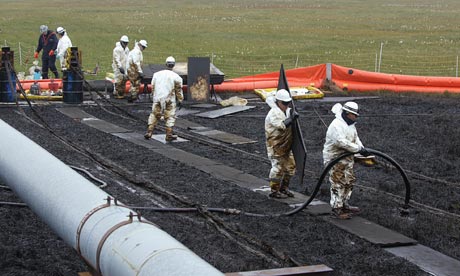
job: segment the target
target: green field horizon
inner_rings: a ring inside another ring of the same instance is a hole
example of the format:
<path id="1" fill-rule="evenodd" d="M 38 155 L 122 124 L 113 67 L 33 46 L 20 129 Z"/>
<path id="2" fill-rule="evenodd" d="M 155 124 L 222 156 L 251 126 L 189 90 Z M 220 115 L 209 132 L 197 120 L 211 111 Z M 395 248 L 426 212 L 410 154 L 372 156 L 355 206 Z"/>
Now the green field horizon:
<path id="1" fill-rule="evenodd" d="M 435 1 L 421 0 L 360 1 L 320 0 L 222 0 L 208 1 L 202 0 L 186 1 L 170 0 L 158 1 L 148 0 L 134 1 L 104 0 L 100 1 L 0 0 L 0 44 L 15 51 L 15 71 L 26 71 L 31 65 L 39 34 L 39 26 L 46 23 L 53 31 L 59 26 L 65 27 L 74 45 L 82 51 L 84 70 L 92 70 L 98 63 L 101 70 L 96 78 L 104 78 L 106 73 L 111 72 L 112 50 L 121 35 L 129 35 L 131 50 L 135 40 L 146 39 L 150 45 L 144 52 L 144 63 L 163 63 L 167 56 L 172 55 L 179 61 L 186 61 L 189 56 L 208 56 L 217 67 L 227 75 L 225 79 L 275 71 L 283 64 L 288 69 L 325 63 L 331 63 L 363 70 L 410 75 L 441 76 L 458 76 L 460 1 L 454 0 Z"/>

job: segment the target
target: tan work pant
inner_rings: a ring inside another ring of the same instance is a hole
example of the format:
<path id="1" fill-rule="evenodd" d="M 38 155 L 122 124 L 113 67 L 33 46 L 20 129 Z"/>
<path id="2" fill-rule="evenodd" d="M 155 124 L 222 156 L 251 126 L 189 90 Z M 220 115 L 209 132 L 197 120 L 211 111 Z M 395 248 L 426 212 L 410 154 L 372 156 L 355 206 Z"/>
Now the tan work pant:
<path id="1" fill-rule="evenodd" d="M 331 185 L 330 189 L 331 195 L 330 204 L 332 208 L 341 208 L 347 205 L 348 201 L 351 196 L 354 184 L 356 180 L 353 168 L 354 164 L 353 156 L 348 156 L 340 161 L 331 168 L 329 176 L 329 181 Z"/>
<path id="2" fill-rule="evenodd" d="M 168 127 L 172 128 L 174 126 L 176 119 L 175 115 L 176 111 L 176 103 L 169 100 L 164 103 L 164 111 L 162 110 L 161 103 L 159 102 L 154 102 L 152 106 L 152 111 L 148 119 L 148 125 L 151 125 L 156 126 L 162 115 L 164 113 L 165 126 Z"/>

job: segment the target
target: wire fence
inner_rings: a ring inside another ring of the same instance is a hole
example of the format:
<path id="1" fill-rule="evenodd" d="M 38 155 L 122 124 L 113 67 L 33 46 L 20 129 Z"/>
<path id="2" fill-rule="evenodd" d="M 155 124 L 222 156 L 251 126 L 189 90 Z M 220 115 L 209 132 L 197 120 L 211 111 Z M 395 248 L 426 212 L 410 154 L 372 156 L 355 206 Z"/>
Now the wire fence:
<path id="1" fill-rule="evenodd" d="M 224 73 L 227 79 L 238 77 L 278 71 L 281 63 L 287 69 L 309 66 L 326 63 L 333 63 L 338 65 L 367 71 L 420 76 L 435 76 L 458 77 L 458 55 L 452 54 L 438 54 L 414 55 L 391 53 L 367 52 L 362 51 L 351 53 L 337 50 L 312 53 L 296 53 L 265 55 L 259 55 L 230 52 L 186 52 L 174 54 L 176 61 L 187 61 L 187 57 L 209 57 L 212 63 Z M 14 44 L 4 41 L 2 46 L 9 46 L 14 53 L 14 62 L 15 70 L 19 72 L 27 72 L 33 61 L 33 56 L 36 46 L 20 42 Z M 97 65 L 100 70 L 97 77 L 105 77 L 105 73 L 111 73 L 112 56 L 111 51 L 104 55 L 98 55 L 89 52 L 83 54 L 83 65 L 88 70 L 92 70 Z M 144 64 L 159 63 L 155 58 L 169 56 L 170 52 L 155 51 L 155 57 L 144 54 Z"/>

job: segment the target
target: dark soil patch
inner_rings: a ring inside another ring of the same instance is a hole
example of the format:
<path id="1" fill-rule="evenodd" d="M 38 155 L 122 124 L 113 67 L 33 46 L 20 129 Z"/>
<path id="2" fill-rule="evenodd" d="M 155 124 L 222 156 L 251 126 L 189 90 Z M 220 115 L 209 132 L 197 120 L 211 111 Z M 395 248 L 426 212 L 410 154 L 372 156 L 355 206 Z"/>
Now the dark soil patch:
<path id="1" fill-rule="evenodd" d="M 324 264 L 334 269 L 336 275 L 427 275 L 414 265 L 328 223 L 320 217 L 313 217 L 302 213 L 291 217 L 263 218 L 209 214 L 195 214 L 155 213 L 144 210 L 143 215 L 169 233 L 208 262 L 223 272 L 258 270 L 294 265 L 288 258 L 303 265 Z M 105 191 L 127 204 L 139 206 L 155 206 L 155 201 L 171 207 L 185 207 L 186 203 L 211 207 L 234 208 L 256 213 L 283 212 L 289 210 L 288 206 L 213 177 L 194 168 L 150 152 L 144 148 L 86 126 L 59 113 L 54 104 L 34 108 L 57 134 L 101 160 L 96 163 L 22 116 L 16 107 L 0 107 L 0 118 L 13 126 L 67 164 L 85 168 L 109 184 Z M 456 182 L 460 171 L 459 146 L 460 128 L 456 127 L 460 117 L 459 98 L 442 95 L 433 96 L 380 94 L 380 99 L 357 100 L 361 108 L 358 131 L 364 144 L 392 156 L 408 172 L 412 185 L 412 198 L 416 202 L 460 216 L 460 183 Z M 401 233 L 454 258 L 460 259 L 460 240 L 458 229 L 458 217 L 434 214 L 421 207 L 411 209 L 409 216 L 403 217 L 398 213 L 401 201 L 378 191 L 404 196 L 403 183 L 396 170 L 383 166 L 381 159 L 379 165 L 373 168 L 357 166 L 358 184 L 352 197 L 352 203 L 361 207 L 365 218 Z M 74 251 L 51 232 L 29 209 L 2 205 L 0 209 L 0 244 L 1 248 L 0 275 L 71 275 L 88 269 Z M 258 106 L 248 111 L 216 119 L 206 119 L 188 115 L 182 118 L 209 127 L 254 139 L 258 143 L 236 146 L 260 157 L 256 158 L 195 142 L 175 143 L 174 147 L 215 160 L 261 178 L 267 179 L 270 164 L 264 160 L 265 152 L 263 124 L 268 108 L 263 102 L 250 101 Z M 301 123 L 307 149 L 306 179 L 304 184 L 293 183 L 291 188 L 297 191 L 312 190 L 322 170 L 321 153 L 326 127 L 333 119 L 330 110 L 333 104 L 316 101 L 305 101 L 296 103 L 301 112 Z M 129 105 L 119 102 L 120 107 L 139 119 L 124 118 L 108 113 L 97 106 L 81 106 L 85 111 L 99 118 L 139 132 L 144 132 L 150 104 Z M 20 201 L 10 190 L 1 189 L 0 201 Z M 157 192 L 156 187 L 167 190 L 183 200 Z M 41 122 L 28 107 L 24 107 L 25 113 L 38 122 Z M 328 202 L 327 183 L 323 183 L 326 192 L 318 198 Z M 121 114 L 125 112 L 106 105 L 107 110 Z M 109 162 L 115 164 L 112 171 L 103 166 Z M 123 178 L 116 172 L 125 172 L 128 177 Z M 257 248 L 259 255 L 247 250 Z M 136 186 L 135 181 L 144 183 L 143 187 Z"/>

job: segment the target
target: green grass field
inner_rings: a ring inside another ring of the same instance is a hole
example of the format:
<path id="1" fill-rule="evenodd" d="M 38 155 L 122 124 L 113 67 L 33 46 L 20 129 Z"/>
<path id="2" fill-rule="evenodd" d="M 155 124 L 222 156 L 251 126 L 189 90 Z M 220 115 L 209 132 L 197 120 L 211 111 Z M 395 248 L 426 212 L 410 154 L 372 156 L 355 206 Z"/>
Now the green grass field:
<path id="1" fill-rule="evenodd" d="M 15 52 L 15 71 L 25 71 L 31 64 L 39 33 L 39 26 L 46 23 L 53 31 L 59 26 L 64 26 L 73 42 L 82 52 L 84 69 L 92 70 L 98 62 L 102 70 L 96 78 L 103 78 L 106 72 L 111 72 L 112 49 L 122 34 L 127 34 L 131 41 L 128 47 L 133 48 L 133 40 L 147 39 L 149 46 L 144 52 L 144 63 L 163 63 L 167 56 L 172 55 L 179 61 L 186 61 L 188 56 L 209 56 L 214 64 L 230 78 L 274 71 L 283 63 L 286 69 L 330 62 L 363 70 L 375 71 L 379 62 L 381 44 L 383 48 L 380 72 L 417 75 L 456 76 L 460 42 L 460 0 L 347 0 L 196 0 L 192 1 L 166 0 L 141 0 L 137 1 L 103 0 L 54 1 L 48 0 L 0 0 L 0 44 L 10 46 Z"/>

